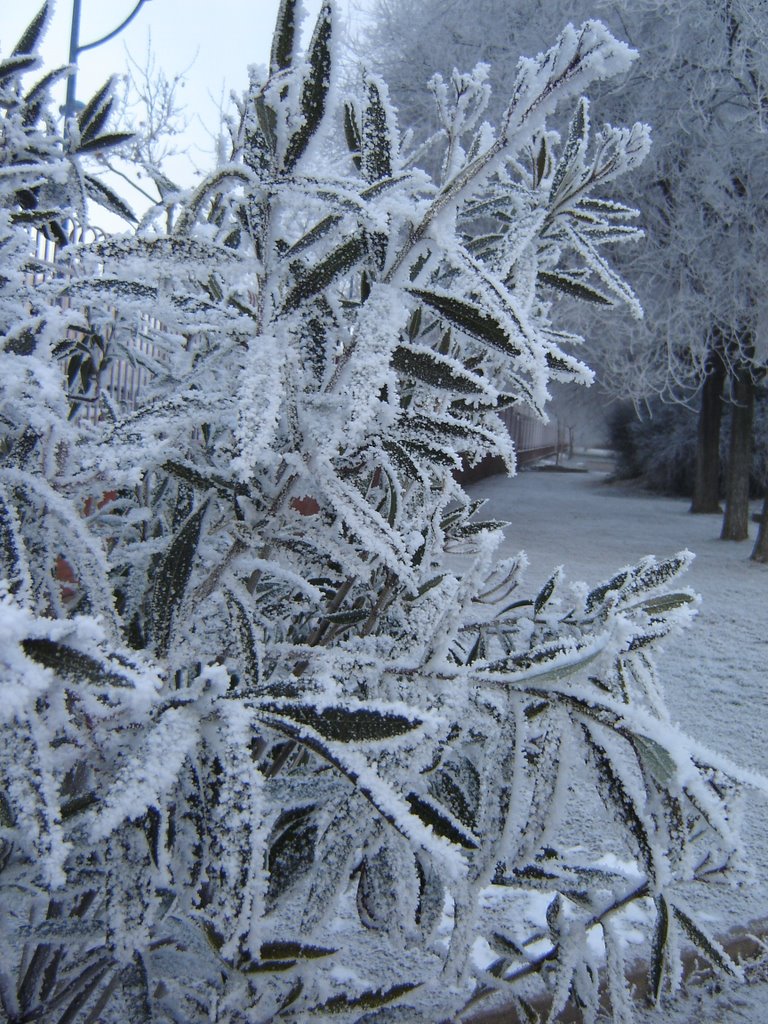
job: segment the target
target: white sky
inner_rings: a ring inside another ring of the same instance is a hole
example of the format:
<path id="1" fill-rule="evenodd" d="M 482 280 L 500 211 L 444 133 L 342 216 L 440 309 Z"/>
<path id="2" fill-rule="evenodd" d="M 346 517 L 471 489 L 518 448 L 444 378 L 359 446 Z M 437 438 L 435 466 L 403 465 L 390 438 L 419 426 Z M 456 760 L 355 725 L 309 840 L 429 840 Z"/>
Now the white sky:
<path id="1" fill-rule="evenodd" d="M 128 65 L 126 49 L 139 64 L 143 64 L 149 36 L 158 63 L 170 78 L 188 68 L 180 96 L 191 124 L 190 139 L 192 160 L 206 169 L 211 161 L 197 148 L 209 146 L 207 131 L 215 133 L 218 123 L 218 105 L 223 96 L 226 101 L 231 90 L 242 91 L 247 84 L 247 65 L 267 63 L 279 0 L 148 0 L 131 23 L 117 38 L 79 56 L 77 99 L 87 101 L 112 73 L 123 73 Z M 88 44 L 115 29 L 133 9 L 136 0 L 82 0 L 80 45 Z M 47 68 L 66 64 L 68 59 L 72 6 L 71 0 L 54 0 L 52 17 L 42 49 Z M 43 0 L 0 0 L 0 54 L 7 55 L 41 6 Z M 303 0 L 308 15 L 304 27 L 306 36 L 310 32 L 322 0 Z M 341 21 L 350 13 L 351 0 L 337 0 L 336 8 Z"/>

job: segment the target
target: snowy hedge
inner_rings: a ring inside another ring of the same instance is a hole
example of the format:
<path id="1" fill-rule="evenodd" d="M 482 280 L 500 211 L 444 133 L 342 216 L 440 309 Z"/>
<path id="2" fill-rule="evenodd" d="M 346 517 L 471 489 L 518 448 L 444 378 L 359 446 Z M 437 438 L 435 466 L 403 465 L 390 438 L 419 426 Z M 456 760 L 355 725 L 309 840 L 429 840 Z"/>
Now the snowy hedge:
<path id="1" fill-rule="evenodd" d="M 512 405 L 543 414 L 549 380 L 589 381 L 590 373 L 570 351 L 578 340 L 549 318 L 553 289 L 639 313 L 636 298 L 605 260 L 605 246 L 637 236 L 632 210 L 594 193 L 641 161 L 649 144 L 645 127 L 593 129 L 583 91 L 596 79 L 622 73 L 634 55 L 596 22 L 565 30 L 546 54 L 521 61 L 510 105 L 496 130 L 481 120 L 487 95 L 483 69 L 435 85 L 447 141 L 442 176 L 434 181 L 409 166 L 383 81 L 366 75 L 355 98 L 342 98 L 336 85 L 331 4 L 324 4 L 306 55 L 296 53 L 296 3 L 282 0 L 268 75 L 255 72 L 231 127 L 232 155 L 192 192 L 148 213 L 136 232 L 65 250 L 54 273 L 29 258 L 28 224 L 64 239 L 87 194 L 117 209 L 121 200 L 82 168 L 87 150 L 107 145 L 108 88 L 59 136 L 47 109 L 49 80 L 26 86 L 42 19 L 0 67 L 2 434 L 0 481 L 2 725 L 0 996 L 9 1021 L 408 1021 L 466 1020 L 479 1000 L 513 1001 L 527 1013 L 543 985 L 550 993 L 552 1018 L 572 999 L 595 1015 L 602 972 L 617 1021 L 629 1019 L 622 920 L 646 921 L 654 996 L 678 985 L 680 937 L 688 936 L 725 972 L 738 970 L 686 909 L 686 889 L 738 867 L 738 843 L 730 828 L 735 773 L 675 732 L 653 671 L 652 648 L 690 615 L 692 595 L 668 591 L 688 555 L 626 567 L 600 586 L 567 588 L 558 570 L 539 594 L 524 596 L 525 558 L 499 559 L 502 523 L 486 521 L 453 477 L 463 459 L 515 455 L 497 410 Z M 142 366 L 148 379 L 136 405 L 100 384 L 115 359 Z M 563 103 L 574 109 L 565 140 L 547 127 L 547 118 Z"/>

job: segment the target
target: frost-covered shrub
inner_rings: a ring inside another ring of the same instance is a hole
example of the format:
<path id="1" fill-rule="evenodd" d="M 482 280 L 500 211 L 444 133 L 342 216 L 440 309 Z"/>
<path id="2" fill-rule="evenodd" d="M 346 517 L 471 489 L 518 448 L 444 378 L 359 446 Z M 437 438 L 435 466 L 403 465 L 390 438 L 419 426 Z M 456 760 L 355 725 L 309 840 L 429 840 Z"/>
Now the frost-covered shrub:
<path id="1" fill-rule="evenodd" d="M 664 494 L 689 497 L 693 494 L 697 425 L 696 413 L 683 404 L 651 402 L 640 416 L 630 404 L 619 406 L 609 420 L 612 447 L 616 453 L 616 475 L 621 479 L 640 479 L 645 487 Z M 764 393 L 759 389 L 756 394 L 750 492 L 753 497 L 762 496 L 766 476 L 766 405 Z M 721 460 L 726 462 L 731 424 L 727 421 L 721 440 Z"/>
<path id="2" fill-rule="evenodd" d="M 665 494 L 691 497 L 696 453 L 697 415 L 684 405 L 654 402 L 643 408 L 641 416 L 630 404 L 617 408 L 610 421 L 611 441 L 617 455 L 616 474 L 621 479 L 641 478 L 644 485 L 650 489 Z"/>
<path id="3" fill-rule="evenodd" d="M 487 522 L 453 478 L 462 452 L 515 458 L 497 411 L 510 403 L 542 412 L 550 379 L 587 381 L 590 373 L 567 350 L 576 339 L 549 319 L 552 289 L 604 303 L 637 300 L 601 255 L 604 244 L 635 236 L 631 210 L 592 193 L 641 161 L 648 145 L 645 128 L 592 130 L 582 89 L 625 68 L 633 55 L 597 22 L 566 29 L 548 53 L 521 62 L 513 96 L 497 130 L 481 122 L 484 76 L 458 76 L 443 90 L 447 156 L 439 182 L 405 165 L 385 84 L 369 75 L 354 99 L 335 98 L 331 7 L 324 4 L 306 56 L 295 53 L 295 3 L 282 0 L 268 77 L 254 76 L 232 128 L 232 154 L 179 206 L 173 234 L 155 234 L 151 214 L 136 234 L 78 248 L 46 289 L 99 325 L 105 358 L 139 359 L 152 376 L 135 409 L 96 385 L 101 364 L 91 360 L 86 387 L 58 401 L 47 462 L 3 463 L 2 714 L 3 907 L 0 994 L 8 1018 L 80 1021 L 404 1021 L 431 1024 L 488 998 L 523 1002 L 548 988 L 554 1016 L 571 999 L 595 1015 L 603 962 L 616 1020 L 629 1017 L 620 925 L 629 908 L 648 923 L 652 990 L 657 997 L 679 982 L 679 938 L 687 934 L 725 971 L 737 970 L 685 909 L 686 887 L 737 867 L 738 844 L 729 828 L 735 772 L 677 734 L 665 711 L 650 658 L 653 646 L 688 616 L 692 595 L 667 591 L 688 556 L 625 568 L 601 586 L 567 588 L 558 570 L 538 594 L 524 596 L 524 557 L 499 559 L 502 523 Z M 545 127 L 555 105 L 577 100 L 564 142 Z M 66 424 L 69 406 L 92 400 L 99 414 Z M 53 567 L 61 556 L 73 575 L 66 603 Z M 46 379 L 56 393 L 55 348 Z"/>
<path id="4" fill-rule="evenodd" d="M 607 418 L 611 449 L 614 454 L 614 473 L 617 478 L 623 480 L 637 479 L 641 474 L 641 469 L 631 430 L 636 418 L 636 412 L 633 406 L 629 402 L 616 405 Z"/>

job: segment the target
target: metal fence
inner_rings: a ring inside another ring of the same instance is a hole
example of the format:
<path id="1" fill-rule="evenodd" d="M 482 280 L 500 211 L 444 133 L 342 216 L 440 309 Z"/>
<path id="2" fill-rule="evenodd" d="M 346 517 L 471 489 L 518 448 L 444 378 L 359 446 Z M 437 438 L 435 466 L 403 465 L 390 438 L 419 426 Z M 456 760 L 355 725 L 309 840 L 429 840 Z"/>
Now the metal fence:
<path id="1" fill-rule="evenodd" d="M 562 432 L 557 421 L 545 423 L 540 420 L 511 409 L 501 410 L 500 416 L 504 421 L 515 444 L 518 465 L 522 465 L 538 459 L 557 455 L 565 451 L 567 446 Z"/>
<path id="2" fill-rule="evenodd" d="M 111 360 L 96 381 L 94 391 L 86 400 L 80 402 L 76 418 L 94 420 L 99 419 L 99 396 L 104 390 L 117 402 L 132 409 L 136 407 L 142 391 L 152 377 L 149 370 L 132 359 L 115 358 Z M 131 331 L 125 342 L 125 347 L 139 354 L 144 354 L 159 362 L 164 362 L 164 354 L 150 339 L 151 331 L 162 329 L 161 321 L 149 314 L 143 314 Z M 60 265 L 57 260 L 58 247 L 54 241 L 45 237 L 41 232 L 35 231 L 33 235 L 34 257 L 38 266 L 31 274 L 31 284 L 38 285 Z M 71 307 L 71 300 L 65 295 L 61 295 L 57 301 L 64 310 Z M 117 324 L 117 309 L 111 308 L 115 323 L 104 331 L 107 340 Z M 66 337 L 75 340 L 81 336 L 78 331 L 69 329 Z M 72 278 L 72 271 L 67 273 Z"/>

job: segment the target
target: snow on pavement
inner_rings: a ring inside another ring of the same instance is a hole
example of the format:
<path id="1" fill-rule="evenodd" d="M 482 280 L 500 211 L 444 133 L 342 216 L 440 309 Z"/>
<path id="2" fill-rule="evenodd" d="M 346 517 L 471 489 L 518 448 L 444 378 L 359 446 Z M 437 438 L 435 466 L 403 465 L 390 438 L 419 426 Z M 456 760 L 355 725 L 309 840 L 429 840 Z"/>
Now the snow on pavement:
<path id="1" fill-rule="evenodd" d="M 719 541 L 719 516 L 692 516 L 688 500 L 661 497 L 643 492 L 630 485 L 609 482 L 605 472 L 548 472 L 529 470 L 512 480 L 498 475 L 469 487 L 472 496 L 489 499 L 480 516 L 509 520 L 502 556 L 525 550 L 529 559 L 526 593 L 534 593 L 557 565 L 563 564 L 567 579 L 595 584 L 648 554 L 664 557 L 686 548 L 697 556 L 681 584 L 697 590 L 703 600 L 692 628 L 668 641 L 657 662 L 671 716 L 691 736 L 745 768 L 768 775 L 768 567 L 749 561 L 754 535 L 744 543 Z M 766 799 L 750 790 L 745 799 L 743 833 L 755 876 L 736 890 L 722 885 L 706 895 L 704 910 L 709 928 L 721 934 L 768 916 L 768 819 Z M 763 1024 L 768 983 L 719 995 L 720 1004 L 701 990 L 693 995 L 697 1009 L 686 1000 L 669 1020 L 709 1024 L 710 1018 Z"/>
<path id="2" fill-rule="evenodd" d="M 512 480 L 498 476 L 471 486 L 472 496 L 489 498 L 481 516 L 508 520 L 504 556 L 525 549 L 531 563 L 526 577 L 531 590 L 544 582 L 555 566 L 563 564 L 567 578 L 594 584 L 648 554 L 664 557 L 686 548 L 696 553 L 695 563 L 680 583 L 696 590 L 703 599 L 696 622 L 674 649 L 668 647 L 659 663 L 669 705 L 686 732 L 736 759 L 740 764 L 768 774 L 768 567 L 749 561 L 752 544 L 719 541 L 720 517 L 689 515 L 687 500 L 659 497 L 606 481 L 606 474 L 545 472 L 530 470 Z"/>

